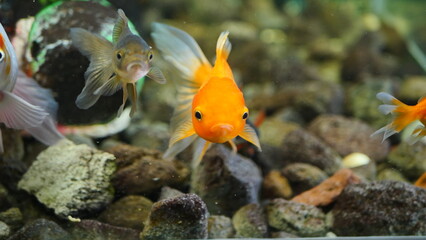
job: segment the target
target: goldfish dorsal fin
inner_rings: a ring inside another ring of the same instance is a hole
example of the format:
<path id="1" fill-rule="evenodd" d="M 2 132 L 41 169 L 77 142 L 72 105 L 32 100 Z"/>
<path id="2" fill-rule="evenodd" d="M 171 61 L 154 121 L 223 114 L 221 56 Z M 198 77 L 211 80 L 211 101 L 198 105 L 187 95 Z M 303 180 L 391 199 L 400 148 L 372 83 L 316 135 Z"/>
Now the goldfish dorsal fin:
<path id="1" fill-rule="evenodd" d="M 127 34 L 131 33 L 129 28 L 128 25 L 128 19 L 122 9 L 118 9 L 118 17 L 113 29 L 113 43 L 117 43 L 120 38 L 123 34 Z"/>
<path id="2" fill-rule="evenodd" d="M 228 38 L 229 32 L 227 31 L 225 31 L 221 33 L 218 39 L 216 49 L 216 55 L 218 59 L 221 58 L 227 59 L 230 53 L 232 46 Z"/>

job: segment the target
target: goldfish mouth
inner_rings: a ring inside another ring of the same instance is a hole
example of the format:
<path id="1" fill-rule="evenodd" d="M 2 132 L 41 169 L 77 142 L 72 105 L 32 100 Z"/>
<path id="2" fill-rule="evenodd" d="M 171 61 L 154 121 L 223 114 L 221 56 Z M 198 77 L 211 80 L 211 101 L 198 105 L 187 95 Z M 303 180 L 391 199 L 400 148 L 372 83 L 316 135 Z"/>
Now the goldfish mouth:
<path id="1" fill-rule="evenodd" d="M 216 124 L 211 127 L 210 130 L 212 132 L 219 137 L 225 137 L 229 135 L 234 129 L 234 127 L 232 125 L 223 123 L 218 123 L 220 124 Z"/>
<path id="2" fill-rule="evenodd" d="M 129 74 L 131 79 L 135 81 L 136 81 L 143 77 L 148 73 L 148 70 L 145 63 L 137 61 L 139 62 L 133 62 L 127 65 L 127 71 Z"/>

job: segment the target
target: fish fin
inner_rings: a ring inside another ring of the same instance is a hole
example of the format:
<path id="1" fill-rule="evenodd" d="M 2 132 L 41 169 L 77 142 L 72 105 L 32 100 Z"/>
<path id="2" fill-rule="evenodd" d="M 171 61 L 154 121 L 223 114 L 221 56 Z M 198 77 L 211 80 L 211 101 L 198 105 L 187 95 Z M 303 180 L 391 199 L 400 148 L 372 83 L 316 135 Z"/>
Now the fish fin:
<path id="1" fill-rule="evenodd" d="M 221 33 L 218 39 L 216 47 L 216 54 L 217 58 L 222 58 L 226 60 L 227 60 L 229 55 L 232 48 L 232 46 L 228 38 L 229 32 L 227 31 L 225 31 Z"/>
<path id="2" fill-rule="evenodd" d="M 195 75 L 198 69 L 203 66 L 206 68 L 211 69 L 211 65 L 206 58 L 196 41 L 187 33 L 179 29 L 160 23 L 153 23 L 152 26 L 153 31 L 151 34 L 156 46 L 160 51 L 165 59 L 171 63 L 179 72 L 183 79 L 200 87 L 204 84 L 207 78 L 196 78 Z"/>
<path id="3" fill-rule="evenodd" d="M 97 95 L 110 96 L 112 95 L 122 88 L 122 85 L 119 78 L 118 79 L 117 75 L 112 75 L 114 76 L 110 77 L 108 81 L 106 81 L 103 85 L 96 89 L 93 93 L 93 95 Z"/>
<path id="4" fill-rule="evenodd" d="M 246 123 L 244 128 L 242 132 L 242 133 L 239 134 L 240 137 L 253 144 L 261 151 L 261 148 L 259 140 L 257 135 L 255 131 L 250 125 Z"/>
<path id="5" fill-rule="evenodd" d="M 33 127 L 25 128 L 25 130 L 31 134 L 31 135 L 44 144 L 49 146 L 54 144 L 56 143 L 60 140 L 64 138 L 64 137 L 57 129 L 56 124 L 54 120 L 51 116 L 47 116 L 41 125 Z"/>
<path id="6" fill-rule="evenodd" d="M 89 66 L 84 75 L 86 80 L 85 85 L 82 91 L 76 99 L 76 105 L 82 109 L 86 109 L 94 105 L 100 96 L 93 93 L 103 86 L 110 79 L 114 72 L 112 65 L 113 45 L 107 40 L 97 35 L 80 28 L 71 28 L 70 32 L 71 38 L 73 43 L 81 53 L 89 58 L 90 62 Z"/>
<path id="7" fill-rule="evenodd" d="M 113 43 L 117 43 L 122 35 L 126 35 L 131 34 L 131 32 L 128 26 L 128 19 L 122 9 L 118 9 L 118 17 L 113 29 Z"/>
<path id="8" fill-rule="evenodd" d="M 232 152 L 237 153 L 237 149 L 238 150 L 236 145 L 232 139 L 227 142 L 230 144 L 232 151 Z"/>
<path id="9" fill-rule="evenodd" d="M 191 162 L 192 169 L 195 169 L 199 164 L 203 158 L 205 154 L 212 144 L 212 143 L 201 138 L 200 138 L 196 140 L 194 145 L 193 148 L 193 153 L 192 164 Z"/>
<path id="10" fill-rule="evenodd" d="M 388 138 L 394 134 L 399 132 L 412 122 L 416 120 L 417 118 L 415 111 L 414 106 L 410 106 L 403 103 L 391 95 L 384 92 L 380 92 L 375 96 L 380 100 L 386 104 L 384 104 L 379 106 L 379 111 L 383 113 L 383 114 L 387 114 L 391 113 L 393 116 L 391 123 L 381 128 L 372 134 L 371 137 L 383 134 L 383 141 Z"/>
<path id="11" fill-rule="evenodd" d="M 4 91 L 0 91 L 0 122 L 3 122 L 7 127 L 17 129 L 24 129 L 30 127 L 34 127 L 40 125 L 48 115 L 42 108 L 33 105 L 27 102 L 21 98 L 12 93 Z"/>
<path id="12" fill-rule="evenodd" d="M 195 134 L 188 137 L 176 142 L 176 143 L 169 147 L 163 155 L 163 159 L 168 160 L 173 160 L 174 157 L 188 147 L 197 137 L 197 135 Z"/>
<path id="13" fill-rule="evenodd" d="M 137 103 L 138 105 L 137 99 L 137 95 L 135 83 L 128 83 L 127 86 L 127 91 L 130 96 L 130 99 L 132 107 L 131 108 L 131 112 L 129 114 L 130 117 L 132 117 L 136 111 L 137 109 Z"/>
<path id="14" fill-rule="evenodd" d="M 167 82 L 163 74 L 160 69 L 159 69 L 155 67 L 151 67 L 147 75 L 150 78 L 160 84 L 165 84 Z"/>
<path id="15" fill-rule="evenodd" d="M 190 136 L 195 134 L 195 130 L 194 129 L 191 121 L 186 121 L 188 122 L 183 123 L 174 131 L 173 132 L 169 142 L 169 147 L 170 147 L 175 144 L 179 141 Z"/>
<path id="16" fill-rule="evenodd" d="M 117 118 L 120 117 L 124 109 L 124 107 L 128 97 L 128 93 L 126 84 L 124 82 L 122 87 L 123 91 L 122 104 L 121 104 L 117 113 Z"/>

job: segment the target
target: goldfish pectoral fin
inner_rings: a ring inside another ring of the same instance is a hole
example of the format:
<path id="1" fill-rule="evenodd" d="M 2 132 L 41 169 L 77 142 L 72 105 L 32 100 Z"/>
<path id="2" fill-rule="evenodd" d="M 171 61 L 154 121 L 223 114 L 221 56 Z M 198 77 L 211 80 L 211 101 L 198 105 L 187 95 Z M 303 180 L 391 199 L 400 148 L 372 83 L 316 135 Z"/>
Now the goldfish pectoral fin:
<path id="1" fill-rule="evenodd" d="M 230 145 L 233 153 L 237 153 L 237 147 L 233 141 L 234 140 L 229 140 L 228 142 Z"/>
<path id="2" fill-rule="evenodd" d="M 160 69 L 159 69 L 155 67 L 151 67 L 147 75 L 150 78 L 160 84 L 165 84 L 167 82 L 163 74 Z"/>
<path id="3" fill-rule="evenodd" d="M 83 90 L 78 96 L 75 102 L 76 106 L 81 109 L 87 109 L 94 105 L 98 100 L 100 96 L 101 95 L 95 95 L 87 91 L 86 92 L 84 88 Z"/>
<path id="4" fill-rule="evenodd" d="M 242 132 L 242 133 L 239 134 L 240 137 L 253 144 L 261 151 L 261 148 L 259 140 L 257 135 L 255 131 L 250 125 L 246 123 L 244 128 Z"/>
<path id="5" fill-rule="evenodd" d="M 117 118 L 120 117 L 124 109 L 126 101 L 127 101 L 128 95 L 127 88 L 125 84 L 124 83 L 122 87 L 123 93 L 122 104 L 121 104 L 117 114 Z"/>
<path id="6" fill-rule="evenodd" d="M 137 109 L 138 104 L 137 100 L 137 96 L 136 87 L 135 83 L 128 83 L 127 86 L 127 91 L 130 96 L 132 106 L 130 114 L 129 114 L 131 118 L 133 116 Z"/>
<path id="7" fill-rule="evenodd" d="M 114 75 L 105 82 L 98 88 L 92 93 L 95 95 L 111 96 L 112 95 L 122 88 L 122 86 L 120 82 L 120 79 L 115 75 Z"/>
<path id="8" fill-rule="evenodd" d="M 199 165 L 205 154 L 210 147 L 212 143 L 201 138 L 198 138 L 193 147 L 193 154 L 192 165 L 192 169 L 194 169 Z"/>
<path id="9" fill-rule="evenodd" d="M 197 137 L 197 135 L 195 134 L 188 137 L 174 143 L 175 144 L 170 145 L 166 151 L 163 155 L 163 159 L 171 161 L 174 157 L 188 147 Z"/>
<path id="10" fill-rule="evenodd" d="M 49 114 L 41 108 L 37 106 L 31 104 L 27 102 L 21 98 L 12 93 L 4 91 L 0 91 L 0 122 L 3 122 L 7 127 L 17 129 L 26 129 L 24 128 L 39 126 Z"/>
<path id="11" fill-rule="evenodd" d="M 52 117 L 49 116 L 45 118 L 45 119 L 41 125 L 35 127 L 25 128 L 25 130 L 29 132 L 31 135 L 44 144 L 49 146 L 54 144 L 58 142 L 60 140 L 64 138 L 64 136 L 57 130 L 55 121 L 54 121 Z"/>
<path id="12" fill-rule="evenodd" d="M 128 35 L 126 34 L 130 33 L 130 29 L 128 27 L 128 19 L 122 9 L 118 9 L 117 14 L 118 12 L 118 17 L 113 29 L 113 42 L 115 43 L 121 38 L 119 37 L 123 35 L 124 34 Z"/>
<path id="13" fill-rule="evenodd" d="M 173 132 L 169 142 L 169 147 L 181 140 L 195 134 L 195 131 L 192 124 L 192 121 L 186 121 L 178 126 Z"/>

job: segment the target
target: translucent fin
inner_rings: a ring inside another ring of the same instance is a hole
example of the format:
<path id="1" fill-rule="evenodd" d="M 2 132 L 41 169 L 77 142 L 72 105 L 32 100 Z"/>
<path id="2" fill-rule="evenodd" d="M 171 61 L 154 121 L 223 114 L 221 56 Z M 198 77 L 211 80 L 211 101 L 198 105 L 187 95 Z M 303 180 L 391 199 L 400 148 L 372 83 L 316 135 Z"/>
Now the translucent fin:
<path id="1" fill-rule="evenodd" d="M 175 144 L 179 141 L 190 136 L 195 134 L 195 131 L 192 124 L 192 120 L 191 122 L 190 120 L 184 123 L 183 123 L 178 127 L 176 129 L 172 134 L 171 138 L 169 142 L 169 147 L 170 147 Z"/>
<path id="2" fill-rule="evenodd" d="M 14 87 L 16 80 L 16 79 L 18 72 L 18 62 L 16 54 L 11 42 L 10 41 L 3 27 L 0 22 L 0 43 L 5 46 L 4 47 L 3 51 L 7 52 L 6 56 L 5 61 L 8 65 L 9 71 L 10 69 L 9 73 L 7 73 L 6 69 L 7 67 L 5 63 L 4 65 L 4 62 L 0 64 L 0 90 L 11 92 Z"/>
<path id="3" fill-rule="evenodd" d="M 130 114 L 128 115 L 131 117 L 133 117 L 134 114 L 137 110 L 137 104 L 138 104 L 137 100 L 137 96 L 136 87 L 135 83 L 128 83 L 127 86 L 127 91 L 130 97 L 131 105 L 132 105 Z"/>
<path id="4" fill-rule="evenodd" d="M 378 109 L 379 109 L 380 112 L 386 115 L 393 112 L 397 107 L 398 106 L 392 105 L 384 104 L 386 105 L 380 105 Z"/>
<path id="5" fill-rule="evenodd" d="M 34 127 L 40 125 L 48 115 L 44 110 L 37 106 L 32 105 L 21 98 L 12 93 L 4 91 L 0 91 L 0 122 L 3 122 L 7 127 L 17 129 L 24 129 L 30 127 Z"/>
<path id="6" fill-rule="evenodd" d="M 370 137 L 373 137 L 377 135 L 382 135 L 383 133 L 383 137 L 382 141 L 383 143 L 386 139 L 395 134 L 399 132 L 395 130 L 391 124 L 389 124 L 384 127 L 381 128 L 372 134 Z"/>
<path id="7" fill-rule="evenodd" d="M 94 91 L 93 94 L 93 95 L 97 95 L 110 96 L 112 95 L 122 88 L 122 85 L 119 79 L 115 74 L 114 76 L 113 76 L 101 86 Z"/>
<path id="8" fill-rule="evenodd" d="M 128 19 L 122 9 L 118 9 L 118 17 L 113 29 L 113 43 L 117 43 L 119 40 L 121 36 L 131 34 L 131 32 L 128 26 Z"/>
<path id="9" fill-rule="evenodd" d="M 228 57 L 230 53 L 232 46 L 228 38 L 229 32 L 227 31 L 221 33 L 218 39 L 216 47 L 216 54 L 217 58 L 223 58 L 226 60 Z"/>
<path id="10" fill-rule="evenodd" d="M 52 117 L 49 116 L 45 118 L 45 119 L 41 125 L 35 127 L 25 128 L 25 130 L 29 132 L 31 135 L 44 144 L 49 146 L 54 144 L 58 142 L 60 140 L 64 138 L 64 136 L 60 133 L 59 132 L 56 127 L 56 124 Z"/>
<path id="11" fill-rule="evenodd" d="M 425 126 L 422 125 L 418 125 L 414 130 L 411 135 L 408 139 L 407 142 L 412 145 L 413 144 L 414 144 L 420 140 L 424 137 L 426 136 L 426 130 Z"/>
<path id="12" fill-rule="evenodd" d="M 399 101 L 397 99 L 388 93 L 382 92 L 381 92 L 376 95 L 376 98 L 387 104 L 394 104 L 394 100 L 395 100 Z"/>
<path id="13" fill-rule="evenodd" d="M 259 140 L 257 135 L 255 131 L 250 125 L 246 123 L 244 129 L 241 134 L 239 134 L 240 137 L 253 144 L 257 147 L 258 147 L 259 151 L 261 151 L 261 148 Z"/>
<path id="14" fill-rule="evenodd" d="M 123 85 L 123 91 L 122 104 L 121 104 L 117 113 L 117 117 L 120 117 L 124 109 L 124 107 L 128 97 L 128 93 L 127 89 L 128 90 L 126 85 Z"/>
<path id="15" fill-rule="evenodd" d="M 201 138 L 198 138 L 195 142 L 193 148 L 193 157 L 191 167 L 192 165 L 192 169 L 195 169 L 199 164 L 203 158 L 205 154 L 212 144 L 212 143 Z"/>
<path id="16" fill-rule="evenodd" d="M 90 62 L 89 66 L 85 73 L 85 78 L 86 80 L 84 88 L 77 98 L 76 103 L 77 106 L 82 109 L 86 109 L 92 106 L 100 97 L 94 94 L 94 92 L 103 86 L 110 79 L 114 72 L 112 65 L 113 45 L 107 40 L 97 35 L 80 28 L 71 28 L 70 33 L 74 46 L 76 46 L 81 53 L 89 58 Z"/>
<path id="17" fill-rule="evenodd" d="M 177 142 L 173 145 L 169 147 L 166 151 L 163 156 L 163 159 L 168 160 L 173 160 L 174 157 L 188 147 L 197 137 L 197 136 L 198 135 L 194 134 Z"/>
<path id="18" fill-rule="evenodd" d="M 155 67 L 151 67 L 147 75 L 150 78 L 160 84 L 165 84 L 167 82 L 163 74 L 160 69 L 159 69 Z"/>

